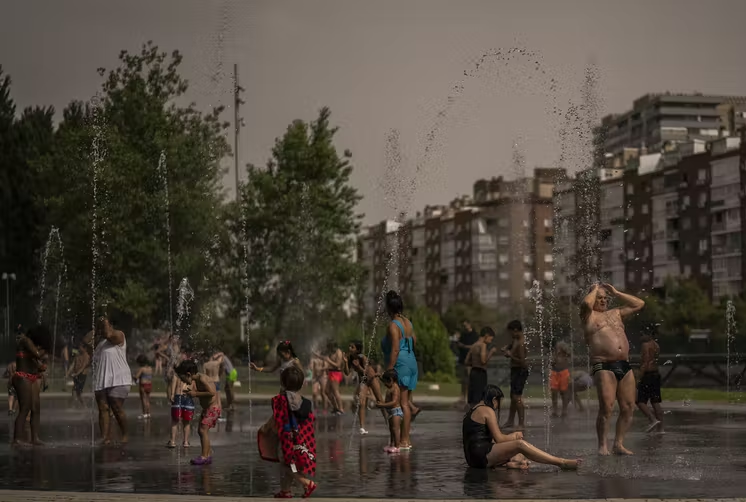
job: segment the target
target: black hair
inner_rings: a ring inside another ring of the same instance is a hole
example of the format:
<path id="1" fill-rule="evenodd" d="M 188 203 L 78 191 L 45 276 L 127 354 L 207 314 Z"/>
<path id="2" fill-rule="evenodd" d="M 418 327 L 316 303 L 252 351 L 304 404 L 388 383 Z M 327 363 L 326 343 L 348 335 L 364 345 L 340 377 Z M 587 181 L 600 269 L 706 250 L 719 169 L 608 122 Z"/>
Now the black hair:
<path id="1" fill-rule="evenodd" d="M 497 398 L 498 407 L 497 411 L 499 420 L 500 403 L 504 396 L 502 390 L 497 386 L 493 384 L 490 384 L 485 387 L 482 397 L 482 400 L 486 406 L 492 407 L 492 401 Z"/>
<path id="2" fill-rule="evenodd" d="M 292 365 L 283 370 L 280 377 L 282 386 L 286 391 L 295 392 L 299 391 L 302 387 L 305 380 L 305 377 L 302 371 L 295 365 Z"/>
<path id="3" fill-rule="evenodd" d="M 390 369 L 385 371 L 381 377 L 381 379 L 384 383 L 389 382 L 397 382 L 398 380 L 398 374 L 395 369 Z"/>
<path id="4" fill-rule="evenodd" d="M 522 332 L 523 330 L 522 323 L 518 320 L 513 320 L 508 323 L 507 328 L 509 331 L 518 332 Z"/>
<path id="5" fill-rule="evenodd" d="M 25 331 L 22 324 L 17 324 L 16 328 L 15 329 L 15 334 L 18 335 L 23 335 Z"/>
<path id="6" fill-rule="evenodd" d="M 391 315 L 402 314 L 404 307 L 402 298 L 396 291 L 390 290 L 386 294 L 385 301 L 387 312 Z"/>
<path id="7" fill-rule="evenodd" d="M 297 358 L 297 356 L 294 350 L 291 342 L 286 340 L 279 343 L 276 350 L 278 354 L 281 352 L 288 352 L 290 353 L 292 358 Z"/>
<path id="8" fill-rule="evenodd" d="M 146 356 L 141 354 L 136 359 L 137 364 L 140 366 L 148 366 L 151 364 Z"/>
<path id="9" fill-rule="evenodd" d="M 189 359 L 183 361 L 177 366 L 176 366 L 174 370 L 177 375 L 184 375 L 188 374 L 195 375 L 198 371 L 198 367 L 196 361 Z"/>
<path id="10" fill-rule="evenodd" d="M 42 325 L 37 325 L 27 330 L 25 335 L 38 349 L 42 349 L 49 353 L 52 349 L 52 334 L 46 326 Z"/>
<path id="11" fill-rule="evenodd" d="M 487 326 L 486 326 L 481 329 L 480 333 L 480 337 L 489 336 L 495 337 L 495 333 L 494 331 L 491 327 Z"/>
<path id="12" fill-rule="evenodd" d="M 353 345 L 358 353 L 362 353 L 363 349 L 362 341 L 357 340 L 352 342 L 351 341 L 350 345 Z"/>

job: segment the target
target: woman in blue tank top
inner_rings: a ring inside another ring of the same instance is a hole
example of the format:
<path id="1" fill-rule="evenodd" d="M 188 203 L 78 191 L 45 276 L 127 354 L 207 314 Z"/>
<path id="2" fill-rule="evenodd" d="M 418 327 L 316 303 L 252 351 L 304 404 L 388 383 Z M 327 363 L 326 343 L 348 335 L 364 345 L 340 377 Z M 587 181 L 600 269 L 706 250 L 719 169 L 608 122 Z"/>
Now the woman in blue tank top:
<path id="1" fill-rule="evenodd" d="M 385 369 L 394 369 L 397 373 L 400 392 L 400 402 L 403 413 L 400 450 L 411 449 L 410 428 L 412 419 L 411 402 L 411 393 L 415 390 L 418 379 L 418 367 L 414 352 L 416 339 L 414 333 L 412 323 L 402 315 L 403 309 L 403 301 L 399 294 L 394 291 L 389 291 L 386 295 L 386 305 L 387 311 L 392 320 L 388 328 L 387 333 L 382 340 L 381 347 L 385 364 Z"/>

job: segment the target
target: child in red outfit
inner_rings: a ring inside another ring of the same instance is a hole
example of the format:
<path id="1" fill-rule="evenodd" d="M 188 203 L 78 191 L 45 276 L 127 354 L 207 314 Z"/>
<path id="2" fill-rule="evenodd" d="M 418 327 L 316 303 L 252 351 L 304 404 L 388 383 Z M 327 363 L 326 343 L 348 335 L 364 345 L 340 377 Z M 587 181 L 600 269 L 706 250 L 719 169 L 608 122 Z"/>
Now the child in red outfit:
<path id="1" fill-rule="evenodd" d="M 307 477 L 315 475 L 316 465 L 315 421 L 312 402 L 302 397 L 299 392 L 302 388 L 305 377 L 302 371 L 295 366 L 290 366 L 281 373 L 282 392 L 272 399 L 272 417 L 260 428 L 260 435 L 274 434 L 278 438 L 284 465 L 281 483 L 281 491 L 276 494 L 274 498 L 292 498 L 292 482 L 298 482 L 304 489 L 303 499 L 309 497 L 318 485 Z"/>

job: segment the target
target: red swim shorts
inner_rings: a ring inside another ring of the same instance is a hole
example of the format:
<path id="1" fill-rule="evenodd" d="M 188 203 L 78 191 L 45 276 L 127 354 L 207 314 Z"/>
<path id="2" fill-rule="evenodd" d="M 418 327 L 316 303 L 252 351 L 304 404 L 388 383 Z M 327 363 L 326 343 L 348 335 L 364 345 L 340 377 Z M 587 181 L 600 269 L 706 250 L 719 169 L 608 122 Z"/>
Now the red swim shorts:
<path id="1" fill-rule="evenodd" d="M 552 370 L 550 374 L 550 386 L 551 390 L 557 390 L 555 391 L 566 392 L 569 387 L 570 372 L 568 368 L 563 370 L 559 371 Z"/>
<path id="2" fill-rule="evenodd" d="M 343 374 L 341 371 L 333 370 L 329 370 L 328 372 L 328 376 L 329 380 L 333 382 L 340 383 L 343 381 Z"/>
<path id="3" fill-rule="evenodd" d="M 201 424 L 209 427 L 210 428 L 214 428 L 218 422 L 221 414 L 221 409 L 217 407 L 213 407 L 202 410 L 201 420 Z"/>

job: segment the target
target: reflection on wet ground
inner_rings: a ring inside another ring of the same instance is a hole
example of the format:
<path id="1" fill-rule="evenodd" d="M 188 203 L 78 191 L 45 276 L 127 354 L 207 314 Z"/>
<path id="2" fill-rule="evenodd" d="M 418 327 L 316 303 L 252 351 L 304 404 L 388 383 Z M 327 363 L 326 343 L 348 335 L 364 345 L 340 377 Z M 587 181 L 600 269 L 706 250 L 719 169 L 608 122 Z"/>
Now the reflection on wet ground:
<path id="1" fill-rule="evenodd" d="M 382 451 L 389 437 L 382 418 L 375 413 L 365 438 L 353 433 L 352 417 L 319 417 L 317 427 L 319 497 L 485 498 L 559 498 L 734 497 L 746 494 L 746 418 L 739 414 L 693 412 L 678 406 L 667 416 L 667 434 L 650 436 L 643 433 L 643 419 L 637 414 L 626 444 L 637 454 L 629 458 L 610 457 L 600 458 L 595 455 L 594 416 L 584 413 L 551 424 L 549 450 L 561 456 L 586 458 L 580 473 L 561 472 L 535 465 L 530 472 L 470 470 L 465 466 L 460 440 L 461 412 L 428 410 L 420 416 L 413 430 L 414 449 L 409 453 L 391 457 Z M 9 448 L 10 418 L 0 429 L 0 482 L 3 487 L 50 490 L 270 496 L 278 490 L 277 466 L 259 460 L 254 441 L 258 425 L 268 417 L 268 407 L 241 407 L 213 432 L 214 464 L 208 467 L 192 467 L 187 461 L 198 452 L 199 438 L 194 434 L 190 451 L 165 449 L 170 424 L 165 400 L 155 403 L 152 420 L 146 423 L 133 420 L 129 446 L 91 447 L 92 424 L 90 411 L 69 409 L 65 400 L 44 400 L 41 437 L 49 443 L 44 448 L 17 450 Z M 540 410 L 533 410 L 525 439 L 542 448 L 546 447 L 545 422 Z M 137 399 L 130 397 L 128 410 L 131 416 L 137 415 Z"/>

